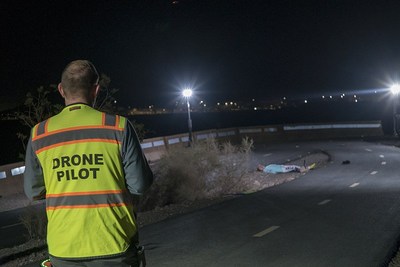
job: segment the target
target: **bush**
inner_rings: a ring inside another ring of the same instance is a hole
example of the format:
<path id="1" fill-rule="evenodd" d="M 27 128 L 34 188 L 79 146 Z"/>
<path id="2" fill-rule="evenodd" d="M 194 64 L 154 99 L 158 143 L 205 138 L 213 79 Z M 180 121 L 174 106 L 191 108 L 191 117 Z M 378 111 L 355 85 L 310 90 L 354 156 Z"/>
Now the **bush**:
<path id="1" fill-rule="evenodd" d="M 163 206 L 208 198 L 214 198 L 226 194 L 230 194 L 237 183 L 248 171 L 248 164 L 249 156 L 254 142 L 246 137 L 239 146 L 235 146 L 228 142 L 220 144 L 214 139 L 209 139 L 195 143 L 190 147 L 179 146 L 170 148 L 167 152 L 154 167 L 155 181 L 149 192 L 145 195 L 141 201 L 139 209 L 142 211 L 149 210 Z"/>

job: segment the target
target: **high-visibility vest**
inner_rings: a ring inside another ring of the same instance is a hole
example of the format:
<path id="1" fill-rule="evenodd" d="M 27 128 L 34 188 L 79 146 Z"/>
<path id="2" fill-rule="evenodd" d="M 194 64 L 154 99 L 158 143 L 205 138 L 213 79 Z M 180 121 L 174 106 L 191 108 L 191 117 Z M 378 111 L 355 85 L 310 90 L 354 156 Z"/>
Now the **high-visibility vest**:
<path id="1" fill-rule="evenodd" d="M 46 210 L 48 219 L 47 240 L 50 255 L 62 258 L 77 259 L 117 255 L 126 251 L 137 231 L 131 199 L 126 187 L 121 157 L 121 147 L 125 128 L 127 121 L 125 117 L 107 114 L 98 111 L 84 104 L 75 104 L 66 107 L 58 114 L 36 125 L 32 130 L 32 146 L 37 156 L 43 171 L 46 190 Z"/>

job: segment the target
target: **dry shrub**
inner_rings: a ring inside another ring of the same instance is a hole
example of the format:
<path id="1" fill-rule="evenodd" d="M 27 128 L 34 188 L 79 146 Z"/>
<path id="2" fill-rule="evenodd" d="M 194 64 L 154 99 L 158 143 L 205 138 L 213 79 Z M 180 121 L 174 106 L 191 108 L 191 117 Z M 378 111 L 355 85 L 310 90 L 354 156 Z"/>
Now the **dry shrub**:
<path id="1" fill-rule="evenodd" d="M 140 205 L 140 210 L 143 211 L 172 204 L 179 204 L 201 199 L 218 197 L 219 195 L 229 194 L 236 184 L 243 176 L 247 171 L 247 164 L 250 151 L 251 152 L 253 141 L 245 138 L 239 146 L 235 146 L 228 142 L 220 144 L 214 139 L 210 139 L 196 142 L 190 147 L 176 146 L 178 147 L 171 147 L 156 165 L 154 169 L 155 177 L 155 181 L 149 192 L 142 199 Z"/>
<path id="2" fill-rule="evenodd" d="M 249 139 L 247 137 L 242 139 L 241 144 L 237 146 L 233 145 L 229 142 L 225 142 L 220 146 L 219 163 L 218 167 L 213 170 L 209 175 L 207 179 L 208 183 L 207 193 L 208 197 L 212 198 L 227 194 L 232 194 L 236 193 L 236 186 L 248 171 L 248 165 L 250 153 L 253 146 L 253 140 Z"/>
<path id="3" fill-rule="evenodd" d="M 27 238 L 31 240 L 33 239 L 42 240 L 46 240 L 47 222 L 47 218 L 45 208 L 43 205 L 29 205 L 24 211 L 24 213 L 20 216 L 20 220 L 28 232 Z"/>

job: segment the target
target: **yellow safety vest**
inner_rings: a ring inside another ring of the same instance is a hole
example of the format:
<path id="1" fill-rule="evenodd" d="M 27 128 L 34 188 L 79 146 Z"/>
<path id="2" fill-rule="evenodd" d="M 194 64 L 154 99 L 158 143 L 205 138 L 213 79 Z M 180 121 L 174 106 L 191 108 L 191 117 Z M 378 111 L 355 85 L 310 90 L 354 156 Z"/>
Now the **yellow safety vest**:
<path id="1" fill-rule="evenodd" d="M 75 104 L 64 108 L 62 112 L 35 126 L 32 130 L 32 146 L 40 162 L 43 172 L 46 190 L 46 208 L 48 220 L 47 239 L 50 255 L 63 258 L 77 259 L 117 255 L 126 251 L 137 231 L 131 199 L 126 187 L 121 159 L 121 147 L 127 118 L 121 116 L 111 115 L 98 111 L 84 104 Z"/>

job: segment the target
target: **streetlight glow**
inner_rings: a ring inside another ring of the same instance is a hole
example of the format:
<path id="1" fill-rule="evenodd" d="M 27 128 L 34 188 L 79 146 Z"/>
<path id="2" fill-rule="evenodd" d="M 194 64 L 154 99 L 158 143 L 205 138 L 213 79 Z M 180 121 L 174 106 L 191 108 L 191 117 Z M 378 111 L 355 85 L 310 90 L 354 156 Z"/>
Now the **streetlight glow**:
<path id="1" fill-rule="evenodd" d="M 397 109 L 398 103 L 398 98 L 400 91 L 400 86 L 397 82 L 390 87 L 390 91 L 392 92 L 393 96 L 393 134 L 396 138 L 398 136 L 398 132 L 397 130 L 398 124 L 397 120 L 398 112 L 398 107 Z"/>
<path id="2" fill-rule="evenodd" d="M 185 88 L 187 89 L 184 89 L 182 93 L 184 97 L 191 97 L 192 93 L 193 93 L 191 89 L 189 88 Z"/>
<path id="3" fill-rule="evenodd" d="M 193 91 L 189 88 L 185 88 L 182 92 L 183 95 L 186 99 L 187 104 L 188 120 L 188 129 L 189 133 L 188 140 L 189 138 L 188 146 L 191 146 L 192 140 L 192 122 L 190 114 L 190 104 L 189 100 L 192 95 Z"/>
<path id="4" fill-rule="evenodd" d="M 397 84 L 393 84 L 390 88 L 390 89 L 392 93 L 392 94 L 396 95 L 399 94 L 400 90 L 400 85 L 396 83 Z"/>

